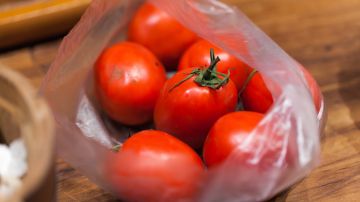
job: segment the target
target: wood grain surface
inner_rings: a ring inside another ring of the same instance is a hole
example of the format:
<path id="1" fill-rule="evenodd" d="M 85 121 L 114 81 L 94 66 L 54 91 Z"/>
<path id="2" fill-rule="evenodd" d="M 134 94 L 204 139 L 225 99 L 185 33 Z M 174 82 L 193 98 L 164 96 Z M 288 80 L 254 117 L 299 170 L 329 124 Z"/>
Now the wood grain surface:
<path id="1" fill-rule="evenodd" d="M 227 0 L 237 6 L 244 12 L 261 28 L 283 48 L 291 55 L 307 67 L 318 82 L 325 97 L 328 111 L 328 120 L 322 145 L 322 156 L 321 165 L 303 180 L 275 198 L 271 201 L 308 201 L 345 202 L 360 201 L 360 50 L 360 0 L 304 0 L 300 1 L 288 0 Z M 12 67 L 28 77 L 38 87 L 48 67 L 56 53 L 59 41 L 49 41 L 33 46 L 0 54 L 0 61 Z M 114 197 L 99 188 L 59 158 L 57 162 L 57 170 L 58 186 L 57 190 L 59 201 L 115 201 Z"/>
<path id="2" fill-rule="evenodd" d="M 3 50 L 13 46 L 28 43 L 33 43 L 42 39 L 45 39 L 50 37 L 59 36 L 66 33 L 80 18 L 82 14 L 92 0 L 23 0 L 21 1 L 7 1 L 0 4 L 0 50 Z"/>

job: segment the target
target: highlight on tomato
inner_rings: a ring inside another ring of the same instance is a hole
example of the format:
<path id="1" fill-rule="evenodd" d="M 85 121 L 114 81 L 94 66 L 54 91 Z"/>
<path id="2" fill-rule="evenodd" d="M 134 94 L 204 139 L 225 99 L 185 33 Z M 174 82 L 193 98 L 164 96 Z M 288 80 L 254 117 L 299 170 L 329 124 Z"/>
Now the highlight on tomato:
<path id="1" fill-rule="evenodd" d="M 216 70 L 216 67 L 221 58 L 214 56 L 214 52 L 211 48 L 210 55 L 210 65 L 206 68 L 190 68 L 179 71 L 171 78 L 166 82 L 162 90 L 156 105 L 154 115 L 154 122 L 156 128 L 174 135 L 191 146 L 196 149 L 200 149 L 205 139 L 208 132 L 217 119 L 226 114 L 235 111 L 237 103 L 237 90 L 235 84 L 229 79 L 231 75 L 231 71 L 226 74 L 221 73 Z"/>
<path id="2" fill-rule="evenodd" d="M 128 33 L 128 40 L 139 43 L 143 45 L 153 52 L 157 56 L 167 69 L 176 69 L 178 61 L 184 51 L 199 38 L 192 32 L 180 24 L 177 20 L 170 16 L 165 12 L 157 8 L 153 5 L 147 2 L 146 1 L 138 10 L 135 14 L 130 23 Z"/>
<path id="3" fill-rule="evenodd" d="M 108 180 L 115 189 L 114 191 L 125 201 L 146 201 L 150 202 L 169 201 L 192 201 L 198 193 L 202 182 L 202 177 L 204 176 L 205 168 L 199 156 L 186 144 L 171 135 L 161 131 L 151 130 L 146 130 L 135 134 L 125 141 L 116 154 L 111 156 L 112 158 L 107 161 L 106 173 Z"/>
<path id="4" fill-rule="evenodd" d="M 141 45 L 130 42 L 120 42 L 104 50 L 98 59 L 95 65 L 94 75 L 94 79 L 96 95 L 102 108 L 110 118 L 118 122 L 128 125 L 137 125 L 144 124 L 152 120 L 154 108 L 158 97 L 163 86 L 166 80 L 166 72 L 160 61 L 147 49 Z"/>

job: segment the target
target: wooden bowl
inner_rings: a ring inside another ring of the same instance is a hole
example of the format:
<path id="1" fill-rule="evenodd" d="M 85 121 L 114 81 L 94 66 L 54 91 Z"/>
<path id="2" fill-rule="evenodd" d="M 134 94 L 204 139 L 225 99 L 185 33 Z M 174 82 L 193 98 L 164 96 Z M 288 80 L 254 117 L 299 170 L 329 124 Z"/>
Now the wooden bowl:
<path id="1" fill-rule="evenodd" d="M 44 100 L 38 96 L 36 91 L 29 81 L 17 73 L 5 67 L 0 64 L 0 143 L 8 143 L 21 136 L 26 145 L 27 153 L 28 170 L 22 181 L 22 185 L 10 198 L 4 199 L 0 198 L 0 201 L 12 202 L 25 201 L 55 201 L 55 194 L 54 149 L 54 125 L 52 116 L 48 107 Z"/>

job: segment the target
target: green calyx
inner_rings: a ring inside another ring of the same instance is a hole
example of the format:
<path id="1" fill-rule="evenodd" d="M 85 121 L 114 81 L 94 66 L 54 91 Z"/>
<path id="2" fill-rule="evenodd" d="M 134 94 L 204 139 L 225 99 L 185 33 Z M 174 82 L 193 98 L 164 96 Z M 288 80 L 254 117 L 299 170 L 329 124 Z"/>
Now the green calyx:
<path id="1" fill-rule="evenodd" d="M 194 69 L 188 76 L 173 86 L 170 90 L 171 91 L 172 90 L 194 76 L 196 76 L 194 80 L 197 84 L 203 87 L 208 87 L 212 89 L 216 90 L 225 85 L 228 83 L 230 76 L 230 69 L 227 74 L 222 73 L 217 71 L 216 68 L 217 64 L 220 60 L 220 58 L 219 57 L 215 57 L 214 50 L 210 48 L 210 60 L 211 58 L 210 65 L 206 68 L 202 69 L 198 68 Z"/>

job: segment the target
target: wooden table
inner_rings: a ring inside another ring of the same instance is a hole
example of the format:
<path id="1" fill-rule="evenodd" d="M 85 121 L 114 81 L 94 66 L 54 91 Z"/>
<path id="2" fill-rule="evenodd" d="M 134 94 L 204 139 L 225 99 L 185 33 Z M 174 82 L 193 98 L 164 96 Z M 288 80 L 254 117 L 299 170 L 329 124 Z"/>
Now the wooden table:
<path id="1" fill-rule="evenodd" d="M 285 192 L 273 199 L 273 201 L 360 201 L 360 50 L 360 0 L 319 0 L 315 1 L 309 0 L 296 1 L 286 0 L 231 0 L 231 2 L 240 7 L 246 14 L 291 55 L 307 67 L 317 80 L 325 97 L 329 115 L 322 147 L 322 158 L 321 165 L 311 173 L 308 177 Z M 0 61 L 14 68 L 32 80 L 35 86 L 39 85 L 48 67 L 55 55 L 60 40 L 54 40 L 0 54 Z M 59 201 L 111 201 L 115 200 L 112 196 L 99 188 L 59 158 L 57 162 L 57 170 L 58 186 L 57 190 Z"/>

